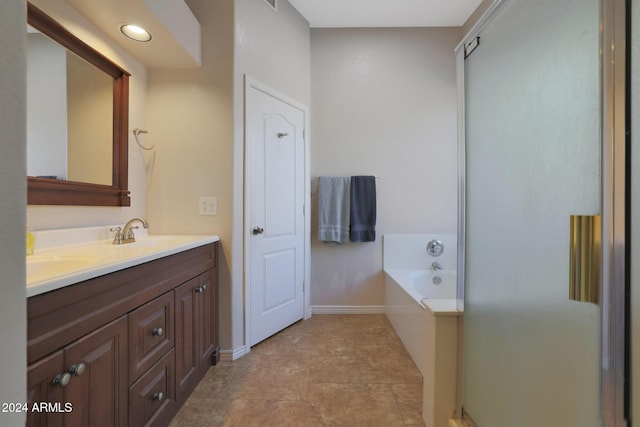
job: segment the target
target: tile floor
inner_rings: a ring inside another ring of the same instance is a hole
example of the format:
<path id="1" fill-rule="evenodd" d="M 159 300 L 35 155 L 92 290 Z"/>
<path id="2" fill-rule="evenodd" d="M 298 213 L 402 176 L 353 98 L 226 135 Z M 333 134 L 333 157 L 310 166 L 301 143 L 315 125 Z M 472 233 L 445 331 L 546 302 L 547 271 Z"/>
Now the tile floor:
<path id="1" fill-rule="evenodd" d="M 422 377 L 384 315 L 314 315 L 311 319 L 299 322 L 253 347 L 250 353 L 233 362 L 222 362 L 211 368 L 172 422 L 170 427 L 211 427 L 218 426 L 259 427 L 374 426 L 387 427 L 412 425 L 423 426 L 421 414 L 422 398 Z"/>

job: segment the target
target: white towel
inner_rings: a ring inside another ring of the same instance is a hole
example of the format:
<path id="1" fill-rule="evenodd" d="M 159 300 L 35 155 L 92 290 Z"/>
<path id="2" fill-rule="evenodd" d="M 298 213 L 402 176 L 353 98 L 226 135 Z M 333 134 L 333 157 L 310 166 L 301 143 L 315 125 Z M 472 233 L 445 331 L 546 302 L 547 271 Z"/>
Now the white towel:
<path id="1" fill-rule="evenodd" d="M 350 209 L 350 177 L 320 177 L 318 191 L 319 225 L 318 240 L 326 242 L 333 242 L 341 244 L 346 243 L 349 239 Z"/>

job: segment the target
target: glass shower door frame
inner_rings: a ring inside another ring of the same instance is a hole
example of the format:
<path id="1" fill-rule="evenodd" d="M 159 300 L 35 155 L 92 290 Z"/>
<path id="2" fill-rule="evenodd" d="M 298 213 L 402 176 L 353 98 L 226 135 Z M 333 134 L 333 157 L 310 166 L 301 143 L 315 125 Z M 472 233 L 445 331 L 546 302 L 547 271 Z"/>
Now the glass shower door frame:
<path id="1" fill-rule="evenodd" d="M 602 285 L 600 298 L 601 340 L 600 378 L 601 411 L 603 427 L 623 427 L 627 425 L 626 402 L 628 395 L 625 385 L 628 374 L 625 367 L 627 322 L 626 307 L 627 280 L 626 275 L 626 176 L 626 107 L 626 0 L 601 0 L 601 32 L 600 36 L 601 50 L 601 191 L 602 241 L 601 260 Z M 457 279 L 458 307 L 464 309 L 465 276 L 466 184 L 466 165 L 465 60 L 468 45 L 471 49 L 478 42 L 477 38 L 487 26 L 511 0 L 495 0 L 456 48 L 458 99 L 458 266 Z"/>
<path id="2" fill-rule="evenodd" d="M 603 270 L 602 307 L 602 357 L 601 364 L 602 410 L 605 427 L 615 427 L 626 426 L 626 376 L 626 333 L 627 329 L 626 300 L 628 281 L 626 274 L 626 190 L 627 171 L 626 166 L 626 86 L 626 0 L 602 0 L 602 7 L 602 144 L 602 199 L 603 237 L 602 266 Z"/>

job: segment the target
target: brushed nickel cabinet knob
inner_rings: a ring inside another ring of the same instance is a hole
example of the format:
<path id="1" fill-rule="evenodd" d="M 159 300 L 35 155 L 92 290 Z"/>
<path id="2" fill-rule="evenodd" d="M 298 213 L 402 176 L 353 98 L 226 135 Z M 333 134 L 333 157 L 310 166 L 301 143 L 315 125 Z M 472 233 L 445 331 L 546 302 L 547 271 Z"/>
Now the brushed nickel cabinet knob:
<path id="1" fill-rule="evenodd" d="M 51 385 L 55 387 L 64 387 L 69 384 L 72 375 L 67 372 L 61 374 L 60 374 L 59 374 L 53 379 Z"/>
<path id="2" fill-rule="evenodd" d="M 68 372 L 72 375 L 79 376 L 83 374 L 87 366 L 83 363 L 77 363 L 79 364 L 75 364 L 70 367 Z"/>

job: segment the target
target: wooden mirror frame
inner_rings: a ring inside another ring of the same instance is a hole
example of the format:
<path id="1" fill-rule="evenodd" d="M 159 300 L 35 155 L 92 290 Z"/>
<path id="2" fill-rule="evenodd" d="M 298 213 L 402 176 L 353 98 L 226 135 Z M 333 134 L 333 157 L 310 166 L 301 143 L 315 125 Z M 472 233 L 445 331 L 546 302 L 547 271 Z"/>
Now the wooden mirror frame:
<path id="1" fill-rule="evenodd" d="M 129 98 L 128 79 L 130 74 L 68 31 L 61 25 L 35 6 L 27 3 L 28 17 L 27 22 L 42 33 L 104 72 L 113 77 L 113 178 L 112 185 L 107 185 L 33 177 L 28 177 L 28 190 L 27 205 L 68 205 L 91 206 L 130 206 L 130 198 L 128 188 L 128 110 Z"/>

